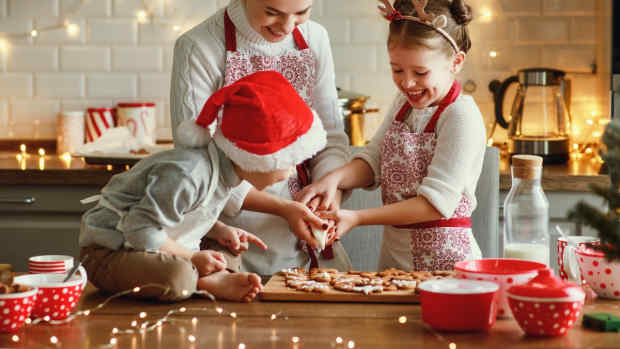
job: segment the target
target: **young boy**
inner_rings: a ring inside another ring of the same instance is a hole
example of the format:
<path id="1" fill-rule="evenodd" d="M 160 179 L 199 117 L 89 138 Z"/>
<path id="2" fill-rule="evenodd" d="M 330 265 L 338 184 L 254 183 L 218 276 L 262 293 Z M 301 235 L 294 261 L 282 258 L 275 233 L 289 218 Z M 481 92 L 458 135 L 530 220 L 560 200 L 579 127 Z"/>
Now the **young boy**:
<path id="1" fill-rule="evenodd" d="M 206 103 L 196 121 L 187 121 L 183 126 L 186 137 L 183 146 L 201 146 L 191 149 L 180 148 L 156 154 L 140 161 L 129 171 L 114 176 L 102 190 L 98 204 L 83 215 L 79 242 L 82 256 L 89 255 L 84 264 L 92 284 L 105 291 L 117 292 L 152 283 L 166 285 L 168 290 L 144 287 L 137 296 L 165 301 L 175 301 L 187 298 L 197 289 L 208 291 L 217 298 L 238 301 L 251 301 L 262 289 L 260 276 L 249 273 L 239 273 L 239 254 L 247 249 L 248 241 L 267 249 L 262 241 L 252 234 L 223 224 L 217 218 L 230 198 L 232 190 L 245 179 L 259 190 L 289 177 L 297 164 L 312 156 L 326 145 L 326 136 L 320 119 L 305 103 L 290 84 L 279 72 L 267 71 L 252 74 L 214 93 Z M 213 250 L 199 250 L 200 240 L 208 232 L 209 237 L 229 248 L 234 255 L 225 256 Z M 280 214 L 303 214 L 308 223 L 320 227 L 325 223 L 308 212 L 289 212 L 301 208 L 292 208 Z M 208 127 L 217 119 L 217 125 L 212 137 Z M 253 206 L 254 211 L 268 212 L 270 208 Z"/>

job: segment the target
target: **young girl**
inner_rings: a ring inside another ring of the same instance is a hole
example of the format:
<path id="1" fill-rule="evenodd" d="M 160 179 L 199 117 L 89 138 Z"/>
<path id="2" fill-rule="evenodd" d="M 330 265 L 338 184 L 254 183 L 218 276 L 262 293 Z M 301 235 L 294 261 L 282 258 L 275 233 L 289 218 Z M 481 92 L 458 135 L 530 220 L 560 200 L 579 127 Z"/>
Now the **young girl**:
<path id="1" fill-rule="evenodd" d="M 266 189 L 271 196 L 252 190 L 246 182 L 233 193 L 229 206 L 231 212 L 239 208 L 242 202 L 247 206 L 268 202 L 273 208 L 301 205 L 292 201 L 293 195 L 307 182 L 319 179 L 332 170 L 345 164 L 348 157 L 348 142 L 338 107 L 334 68 L 329 40 L 326 30 L 320 24 L 309 20 L 314 0 L 230 0 L 228 5 L 203 22 L 182 35 L 175 44 L 171 89 L 171 109 L 173 136 L 176 144 L 185 137 L 178 132 L 178 125 L 185 120 L 195 119 L 199 112 L 199 108 L 212 93 L 255 71 L 274 70 L 283 74 L 291 83 L 309 106 L 319 115 L 327 132 L 328 145 L 308 163 L 307 171 L 300 171 L 300 178 L 292 178 L 287 182 L 278 183 Z M 308 254 L 299 248 L 298 240 L 310 236 L 310 232 L 299 216 L 285 219 L 272 215 L 245 211 L 235 217 L 221 216 L 223 222 L 259 235 L 270 248 L 267 252 L 253 246 L 242 256 L 242 269 L 264 275 L 270 275 L 283 268 L 305 265 L 310 260 Z M 351 265 L 342 245 L 334 244 L 334 259 L 321 261 L 321 266 L 330 266 L 347 271 Z M 318 206 L 318 199 L 309 203 L 312 208 Z M 341 203 L 338 197 L 334 205 Z"/>
<path id="2" fill-rule="evenodd" d="M 460 86 L 454 77 L 462 68 L 471 44 L 466 26 L 472 18 L 470 7 L 461 0 L 430 0 L 427 6 L 424 0 L 397 0 L 394 7 L 386 0 L 383 9 L 385 17 L 391 22 L 387 45 L 394 82 L 400 91 L 388 115 L 370 144 L 348 164 L 334 171 L 300 193 L 300 202 L 306 202 L 317 195 L 323 196 L 321 208 L 327 207 L 333 198 L 336 188 L 344 189 L 381 186 L 384 206 L 356 211 L 343 210 L 326 212 L 321 217 L 337 220 L 336 233 L 340 236 L 355 226 L 385 224 L 379 269 L 393 267 L 409 270 L 429 270 L 452 269 L 455 262 L 481 257 L 481 252 L 472 234 L 470 216 L 476 205 L 475 188 L 481 171 L 485 146 L 485 130 L 481 114 L 472 97 L 460 94 Z"/>

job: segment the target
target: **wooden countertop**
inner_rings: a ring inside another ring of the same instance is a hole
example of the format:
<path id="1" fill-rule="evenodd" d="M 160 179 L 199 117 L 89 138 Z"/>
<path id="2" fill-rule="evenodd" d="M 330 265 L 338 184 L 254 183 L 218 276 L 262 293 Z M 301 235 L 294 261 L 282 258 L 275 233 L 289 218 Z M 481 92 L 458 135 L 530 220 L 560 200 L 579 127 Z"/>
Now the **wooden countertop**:
<path id="1" fill-rule="evenodd" d="M 617 348 L 619 335 L 613 332 L 597 332 L 581 327 L 581 320 L 564 337 L 536 338 L 525 336 L 514 320 L 500 320 L 487 332 L 456 333 L 436 332 L 425 326 L 421 320 L 421 306 L 417 304 L 366 304 L 344 303 L 256 302 L 246 304 L 225 302 L 216 304 L 202 298 L 194 298 L 177 304 L 160 304 L 128 299 L 115 299 L 102 308 L 86 316 L 81 316 L 66 324 L 50 325 L 42 323 L 26 325 L 17 332 L 18 342 L 12 340 L 12 334 L 0 334 L 0 346 L 11 348 L 192 348 L 236 349 L 275 348 L 309 349 L 314 348 L 347 348 L 351 340 L 354 348 L 369 348 L 483 349 L 510 348 L 520 349 L 577 348 Z M 112 331 L 115 327 L 120 331 L 132 328 L 131 321 L 138 320 L 138 326 L 147 320 L 154 321 L 164 316 L 170 310 L 177 310 L 184 306 L 187 311 L 171 316 L 172 322 L 163 324 L 159 329 L 143 333 L 116 335 L 117 343 L 109 346 Z M 603 312 L 620 315 L 620 301 L 598 300 L 584 307 L 584 313 Z M 91 309 L 106 299 L 89 284 L 79 304 L 79 309 Z M 406 323 L 400 324 L 398 320 L 402 315 L 407 317 Z M 52 335 L 58 339 L 56 345 L 49 342 Z M 147 312 L 143 320 L 138 316 L 140 312 Z M 224 310 L 221 315 L 216 312 L 216 306 Z M 236 313 L 236 320 L 230 316 L 231 311 Z M 190 335 L 196 338 L 195 342 L 189 342 Z M 276 318 L 271 321 L 271 314 L 276 314 Z M 298 343 L 293 342 L 293 337 L 298 337 Z M 337 343 L 338 336 L 342 339 L 342 343 Z"/>
<path id="2" fill-rule="evenodd" d="M 85 162 L 83 158 L 63 158 L 54 154 L 46 155 L 43 162 L 40 156 L 32 154 L 22 160 L 17 160 L 17 152 L 0 152 L 0 184 L 49 185 L 65 184 L 72 185 L 93 185 L 102 186 L 106 184 L 112 175 L 123 171 L 128 167 L 120 166 L 90 165 Z M 586 158 L 579 160 L 571 160 L 565 165 L 545 165 L 543 171 L 543 190 L 548 191 L 559 191 L 582 192 L 589 191 L 589 184 L 609 185 L 609 176 L 599 174 L 601 164 Z M 509 190 L 511 185 L 510 168 L 507 158 L 502 158 L 500 165 L 500 190 Z"/>

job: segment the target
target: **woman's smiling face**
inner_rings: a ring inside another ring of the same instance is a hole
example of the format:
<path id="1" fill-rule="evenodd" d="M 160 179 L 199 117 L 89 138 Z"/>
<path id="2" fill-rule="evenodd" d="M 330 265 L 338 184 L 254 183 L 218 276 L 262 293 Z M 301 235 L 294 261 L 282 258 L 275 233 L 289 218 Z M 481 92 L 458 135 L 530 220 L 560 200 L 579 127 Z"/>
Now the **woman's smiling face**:
<path id="1" fill-rule="evenodd" d="M 305 22 L 310 16 L 313 0 L 245 0 L 245 7 L 248 20 L 252 28 L 257 32 L 266 40 L 273 43 L 280 42 L 290 34 L 296 26 Z"/>

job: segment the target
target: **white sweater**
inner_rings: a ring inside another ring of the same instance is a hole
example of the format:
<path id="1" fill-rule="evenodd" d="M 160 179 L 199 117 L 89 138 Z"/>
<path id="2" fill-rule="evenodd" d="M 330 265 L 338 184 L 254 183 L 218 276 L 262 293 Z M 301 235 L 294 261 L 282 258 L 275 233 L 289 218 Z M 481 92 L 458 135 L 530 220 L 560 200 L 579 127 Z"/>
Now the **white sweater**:
<path id="1" fill-rule="evenodd" d="M 443 111 L 436 124 L 437 143 L 434 156 L 428 168 L 428 173 L 417 190 L 418 194 L 424 197 L 441 213 L 444 218 L 448 218 L 452 216 L 463 194 L 476 206 L 475 190 L 482 168 L 486 144 L 486 131 L 482 116 L 475 102 L 471 96 L 461 94 L 458 98 Z M 375 185 L 371 188 L 376 188 L 381 182 L 381 146 L 385 134 L 400 109 L 406 101 L 406 97 L 400 92 L 391 107 L 381 126 L 368 146 L 354 157 L 364 159 L 371 167 L 375 176 Z M 420 109 L 412 109 L 405 121 L 412 132 L 421 133 L 436 110 L 437 106 Z"/>
<path id="2" fill-rule="evenodd" d="M 176 133 L 178 125 L 184 120 L 196 118 L 207 99 L 224 84 L 226 56 L 224 18 L 224 8 L 180 37 L 175 43 L 171 87 L 171 113 L 173 137 L 175 141 L 184 136 Z M 330 45 L 326 30 L 318 23 L 309 20 L 298 27 L 318 61 L 317 70 L 317 81 L 312 98 L 312 107 L 320 117 L 327 132 L 328 144 L 325 150 L 316 156 L 312 163 L 312 171 L 313 179 L 317 179 L 346 162 L 348 155 L 348 139 L 344 131 L 342 119 L 338 106 L 334 68 Z M 292 34 L 279 43 L 269 43 L 250 26 L 246 16 L 244 6 L 241 0 L 231 0 L 228 6 L 228 13 L 236 28 L 237 38 L 237 48 L 255 55 L 274 56 L 283 54 L 285 50 L 297 48 Z"/>

